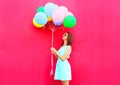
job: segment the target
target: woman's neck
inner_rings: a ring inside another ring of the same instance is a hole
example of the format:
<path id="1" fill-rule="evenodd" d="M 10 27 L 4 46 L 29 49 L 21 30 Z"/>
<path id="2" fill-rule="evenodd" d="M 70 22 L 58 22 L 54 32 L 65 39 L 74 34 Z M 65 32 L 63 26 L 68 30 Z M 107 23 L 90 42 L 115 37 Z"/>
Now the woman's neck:
<path id="1" fill-rule="evenodd" d="M 67 46 L 67 41 L 65 39 L 64 42 L 63 46 Z"/>

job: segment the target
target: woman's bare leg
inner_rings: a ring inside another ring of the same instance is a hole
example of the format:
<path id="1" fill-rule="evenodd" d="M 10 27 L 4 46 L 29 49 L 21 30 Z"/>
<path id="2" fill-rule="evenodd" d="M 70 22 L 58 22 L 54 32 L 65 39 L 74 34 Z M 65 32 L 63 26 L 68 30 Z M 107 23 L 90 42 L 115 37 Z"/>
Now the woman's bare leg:
<path id="1" fill-rule="evenodd" d="M 62 81 L 62 85 L 69 85 L 69 80 L 64 80 L 66 81 Z"/>

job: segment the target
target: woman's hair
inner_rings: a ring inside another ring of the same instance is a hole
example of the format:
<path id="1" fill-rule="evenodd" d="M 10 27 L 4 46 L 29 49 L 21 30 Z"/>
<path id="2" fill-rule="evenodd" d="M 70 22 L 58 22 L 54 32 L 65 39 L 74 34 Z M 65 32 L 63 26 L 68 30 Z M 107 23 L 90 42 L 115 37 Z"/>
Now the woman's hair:
<path id="1" fill-rule="evenodd" d="M 72 34 L 70 32 L 66 32 L 68 36 L 67 37 L 67 45 L 72 45 Z M 63 47 L 64 42 L 63 40 L 62 45 Z"/>

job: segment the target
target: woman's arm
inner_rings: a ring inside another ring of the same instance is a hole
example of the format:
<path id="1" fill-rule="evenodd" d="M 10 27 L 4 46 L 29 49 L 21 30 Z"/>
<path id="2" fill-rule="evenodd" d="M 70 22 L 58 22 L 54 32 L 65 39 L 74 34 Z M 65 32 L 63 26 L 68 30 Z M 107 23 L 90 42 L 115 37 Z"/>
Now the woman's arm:
<path id="1" fill-rule="evenodd" d="M 55 52 L 52 51 L 52 55 L 53 53 L 57 59 L 58 57 Z"/>
<path id="2" fill-rule="evenodd" d="M 54 53 L 56 55 L 63 61 L 66 60 L 69 53 L 71 49 L 71 46 L 68 46 L 67 50 L 66 50 L 64 55 L 62 56 L 60 55 L 56 49 L 52 47 L 51 49 Z"/>

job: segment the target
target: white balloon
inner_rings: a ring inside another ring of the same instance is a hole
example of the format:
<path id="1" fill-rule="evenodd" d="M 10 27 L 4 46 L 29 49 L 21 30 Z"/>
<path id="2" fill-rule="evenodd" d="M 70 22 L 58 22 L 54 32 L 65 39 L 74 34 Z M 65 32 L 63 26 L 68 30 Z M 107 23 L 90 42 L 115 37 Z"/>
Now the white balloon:
<path id="1" fill-rule="evenodd" d="M 68 11 L 68 9 L 64 6 L 61 6 L 55 10 L 61 10 L 64 15 L 65 17 Z"/>
<path id="2" fill-rule="evenodd" d="M 68 11 L 67 7 L 63 6 L 58 7 L 62 10 L 66 11 L 67 12 Z"/>

